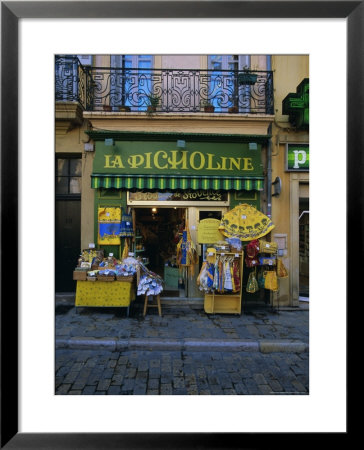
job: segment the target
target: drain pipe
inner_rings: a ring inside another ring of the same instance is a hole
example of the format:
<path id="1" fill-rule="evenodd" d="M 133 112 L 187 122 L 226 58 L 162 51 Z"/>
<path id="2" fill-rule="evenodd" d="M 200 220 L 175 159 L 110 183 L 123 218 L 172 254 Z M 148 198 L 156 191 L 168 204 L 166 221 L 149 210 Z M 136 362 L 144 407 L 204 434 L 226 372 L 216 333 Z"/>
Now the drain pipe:
<path id="1" fill-rule="evenodd" d="M 272 138 L 270 137 L 268 141 L 267 156 L 267 190 L 266 194 L 267 202 L 267 214 L 266 214 L 270 219 L 272 216 L 272 196 L 271 192 L 272 176 Z M 271 136 L 272 134 L 272 124 L 270 124 L 268 128 L 268 135 Z"/>

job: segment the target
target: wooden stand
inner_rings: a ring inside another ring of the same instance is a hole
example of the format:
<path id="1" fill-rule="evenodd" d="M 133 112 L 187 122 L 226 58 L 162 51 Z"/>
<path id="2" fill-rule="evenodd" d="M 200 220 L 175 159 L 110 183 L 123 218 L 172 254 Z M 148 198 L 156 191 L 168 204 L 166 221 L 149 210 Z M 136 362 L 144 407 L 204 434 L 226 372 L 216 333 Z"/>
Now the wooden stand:
<path id="1" fill-rule="evenodd" d="M 239 258 L 240 270 L 240 291 L 235 293 L 222 294 L 218 294 L 214 292 L 205 294 L 204 301 L 204 309 L 206 313 L 218 313 L 237 314 L 241 314 L 241 299 L 243 276 L 243 264 L 244 252 L 239 253 L 223 252 L 217 252 L 217 255 L 235 255 L 235 258 Z"/>
<path id="2" fill-rule="evenodd" d="M 154 295 L 150 296 L 146 295 L 145 298 L 144 307 L 143 316 L 145 316 L 148 308 L 155 307 L 159 308 L 158 309 L 158 311 L 160 318 L 162 315 L 161 306 L 160 295 Z M 156 299 L 156 304 L 151 304 L 148 302 L 148 298 L 152 296 L 155 301 Z"/>

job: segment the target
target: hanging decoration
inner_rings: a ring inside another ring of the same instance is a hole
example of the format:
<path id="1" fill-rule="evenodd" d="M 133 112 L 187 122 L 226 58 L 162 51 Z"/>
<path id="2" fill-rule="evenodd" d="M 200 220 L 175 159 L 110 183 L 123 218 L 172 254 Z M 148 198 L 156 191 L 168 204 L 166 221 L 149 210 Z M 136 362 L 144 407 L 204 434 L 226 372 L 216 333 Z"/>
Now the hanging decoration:
<path id="1" fill-rule="evenodd" d="M 187 221 L 186 222 L 185 228 L 182 233 L 182 237 L 177 245 L 177 264 L 180 268 L 187 267 L 190 273 L 191 278 L 193 275 L 195 266 L 198 262 L 198 257 L 195 245 L 192 240 L 190 234 Z"/>
<path id="2" fill-rule="evenodd" d="M 121 219 L 121 207 L 98 207 L 98 245 L 120 245 Z"/>
<path id="3" fill-rule="evenodd" d="M 247 204 L 241 204 L 224 214 L 219 227 L 220 232 L 225 236 L 229 238 L 238 238 L 242 241 L 249 241 L 261 238 L 269 233 L 275 226 L 269 217 L 265 215 L 252 206 Z"/>
<path id="4" fill-rule="evenodd" d="M 124 246 L 121 258 L 123 260 L 129 256 L 129 250 L 128 239 L 125 239 Z"/>
<path id="5" fill-rule="evenodd" d="M 121 229 L 120 236 L 123 237 L 132 237 L 134 236 L 133 223 L 133 219 L 131 214 L 129 213 L 124 213 L 123 215 L 122 213 Z"/>

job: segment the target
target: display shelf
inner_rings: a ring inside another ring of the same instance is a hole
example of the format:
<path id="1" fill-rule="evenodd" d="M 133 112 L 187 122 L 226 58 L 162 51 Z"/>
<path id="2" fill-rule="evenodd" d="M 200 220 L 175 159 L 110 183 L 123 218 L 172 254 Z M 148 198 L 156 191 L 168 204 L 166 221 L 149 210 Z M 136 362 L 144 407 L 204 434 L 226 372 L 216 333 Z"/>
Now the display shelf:
<path id="1" fill-rule="evenodd" d="M 219 294 L 214 292 L 210 293 L 206 293 L 204 297 L 204 309 L 206 313 L 212 314 L 216 313 L 227 314 L 241 314 L 241 299 L 243 276 L 243 268 L 244 252 L 232 252 L 218 251 L 216 253 L 217 257 L 227 255 L 234 255 L 234 257 L 239 259 L 240 277 L 240 291 L 233 293 Z"/>

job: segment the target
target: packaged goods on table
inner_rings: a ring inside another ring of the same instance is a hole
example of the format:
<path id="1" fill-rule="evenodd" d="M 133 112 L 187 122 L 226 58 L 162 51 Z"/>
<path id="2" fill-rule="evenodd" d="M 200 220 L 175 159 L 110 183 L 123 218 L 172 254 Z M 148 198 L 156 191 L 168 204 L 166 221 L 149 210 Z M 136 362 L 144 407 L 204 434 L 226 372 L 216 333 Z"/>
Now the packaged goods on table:
<path id="1" fill-rule="evenodd" d="M 106 269 L 102 270 L 99 270 L 97 275 L 97 279 L 101 281 L 114 281 L 116 275 L 114 270 Z"/>

